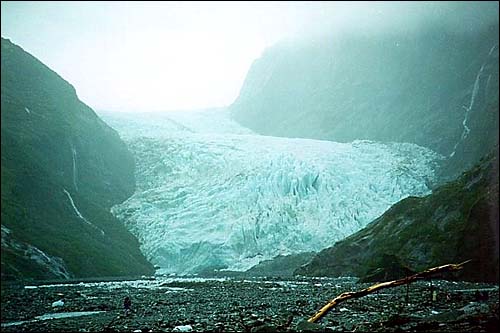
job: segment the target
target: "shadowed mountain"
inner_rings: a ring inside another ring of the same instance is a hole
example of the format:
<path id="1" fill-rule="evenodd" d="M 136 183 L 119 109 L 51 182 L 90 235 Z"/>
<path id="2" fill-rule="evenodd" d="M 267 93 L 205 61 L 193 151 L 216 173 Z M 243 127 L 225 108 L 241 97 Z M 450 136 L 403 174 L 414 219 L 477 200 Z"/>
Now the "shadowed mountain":
<path id="1" fill-rule="evenodd" d="M 448 157 L 441 170 L 441 181 L 453 179 L 472 166 L 498 143 L 498 93 L 499 89 L 498 44 L 498 21 L 473 31 L 466 32 L 433 25 L 410 33 L 394 31 L 374 35 L 358 32 L 314 39 L 283 42 L 269 49 L 251 66 L 239 96 L 230 108 L 235 120 L 259 133 L 267 135 L 321 139 L 343 142 L 364 139 L 379 141 L 411 142 L 429 148 Z"/>
<path id="2" fill-rule="evenodd" d="M 58 278 L 147 274 L 152 273 L 153 269 L 140 252 L 138 242 L 109 211 L 112 205 L 123 201 L 133 193 L 135 187 L 133 158 L 116 132 L 108 126 L 87 106 L 78 99 L 74 88 L 57 74 L 22 49 L 2 37 L 1 46 L 1 199 L 2 253 L 1 266 L 2 278 Z"/>

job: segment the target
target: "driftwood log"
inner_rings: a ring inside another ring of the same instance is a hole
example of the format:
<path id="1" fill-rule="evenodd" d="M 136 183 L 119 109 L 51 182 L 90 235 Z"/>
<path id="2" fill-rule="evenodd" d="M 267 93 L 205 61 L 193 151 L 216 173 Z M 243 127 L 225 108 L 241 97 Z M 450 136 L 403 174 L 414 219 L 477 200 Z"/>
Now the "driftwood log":
<path id="1" fill-rule="evenodd" d="M 456 271 L 462 269 L 465 264 L 472 260 L 468 260 L 459 264 L 449 264 L 431 268 L 407 277 L 401 279 L 379 283 L 373 285 L 360 291 L 352 292 L 345 292 L 341 294 L 322 307 L 318 312 L 308 319 L 308 322 L 314 323 L 320 319 L 338 304 L 348 299 L 359 298 L 372 293 L 378 290 L 395 287 L 398 286 L 408 284 L 420 278 L 428 277 L 437 273 Z"/>

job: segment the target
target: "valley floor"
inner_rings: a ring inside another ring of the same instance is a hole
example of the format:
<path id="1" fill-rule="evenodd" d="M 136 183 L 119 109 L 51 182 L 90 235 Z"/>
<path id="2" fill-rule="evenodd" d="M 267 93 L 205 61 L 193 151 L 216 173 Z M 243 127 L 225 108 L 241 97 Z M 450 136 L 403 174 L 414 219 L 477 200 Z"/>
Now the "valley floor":
<path id="1" fill-rule="evenodd" d="M 1 332 L 59 331 L 88 332 L 169 332 L 182 325 L 190 325 L 194 331 L 246 332 L 271 331 L 294 331 L 302 329 L 325 331 L 365 331 L 490 332 L 498 331 L 499 301 L 498 285 L 432 280 L 432 286 L 437 293 L 433 302 L 429 280 L 419 281 L 409 286 L 409 302 L 405 301 L 407 287 L 403 286 L 342 303 L 320 321 L 318 325 L 306 326 L 302 323 L 330 300 L 342 292 L 359 290 L 369 285 L 355 283 L 355 279 L 307 278 L 280 279 L 276 278 L 228 279 L 176 278 L 158 277 L 150 280 L 145 280 L 22 286 L 2 284 L 1 303 Z M 35 317 L 52 313 L 85 312 L 100 311 L 86 316 L 45 320 L 35 319 Z M 132 298 L 131 314 L 124 317 L 123 300 L 126 295 Z M 62 298 L 65 306 L 53 308 L 52 303 Z"/>

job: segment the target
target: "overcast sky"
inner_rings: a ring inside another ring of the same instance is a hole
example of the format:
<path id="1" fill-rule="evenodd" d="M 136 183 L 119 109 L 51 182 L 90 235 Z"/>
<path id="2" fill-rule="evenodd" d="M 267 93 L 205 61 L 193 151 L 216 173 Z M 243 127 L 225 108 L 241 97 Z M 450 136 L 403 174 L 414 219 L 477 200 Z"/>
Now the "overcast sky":
<path id="1" fill-rule="evenodd" d="M 268 47 L 282 39 L 297 36 L 303 37 L 349 27 L 387 28 L 390 22 L 402 27 L 417 26 L 430 17 L 448 17 L 453 24 L 461 26 L 473 25 L 482 20 L 470 5 L 460 5 L 472 14 L 467 22 L 454 15 L 442 4 L 430 3 L 402 3 L 280 2 L 164 2 L 23 2 L 1 1 L 1 34 L 35 56 L 75 86 L 80 99 L 97 110 L 126 111 L 148 111 L 189 109 L 229 105 L 237 96 L 251 63 Z M 498 3 L 494 14 L 498 17 Z"/>

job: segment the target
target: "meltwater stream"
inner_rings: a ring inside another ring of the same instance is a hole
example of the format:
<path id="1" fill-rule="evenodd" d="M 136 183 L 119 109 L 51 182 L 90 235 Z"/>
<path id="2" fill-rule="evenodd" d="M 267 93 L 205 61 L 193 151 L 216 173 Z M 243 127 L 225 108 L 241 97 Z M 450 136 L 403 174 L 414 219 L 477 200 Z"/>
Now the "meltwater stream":
<path id="1" fill-rule="evenodd" d="M 141 250 L 152 263 L 161 267 L 160 273 L 194 273 L 207 268 L 243 270 L 271 257 L 306 251 L 318 251 L 355 232 L 380 215 L 393 204 L 408 196 L 421 196 L 430 193 L 429 185 L 434 179 L 434 167 L 441 156 L 428 149 L 409 143 L 381 143 L 366 141 L 343 143 L 305 139 L 283 138 L 258 135 L 232 121 L 225 109 L 193 112 L 172 112 L 157 114 L 102 114 L 103 119 L 119 132 L 135 156 L 137 189 L 134 195 L 124 202 L 113 207 L 112 211 L 140 241 Z"/>

